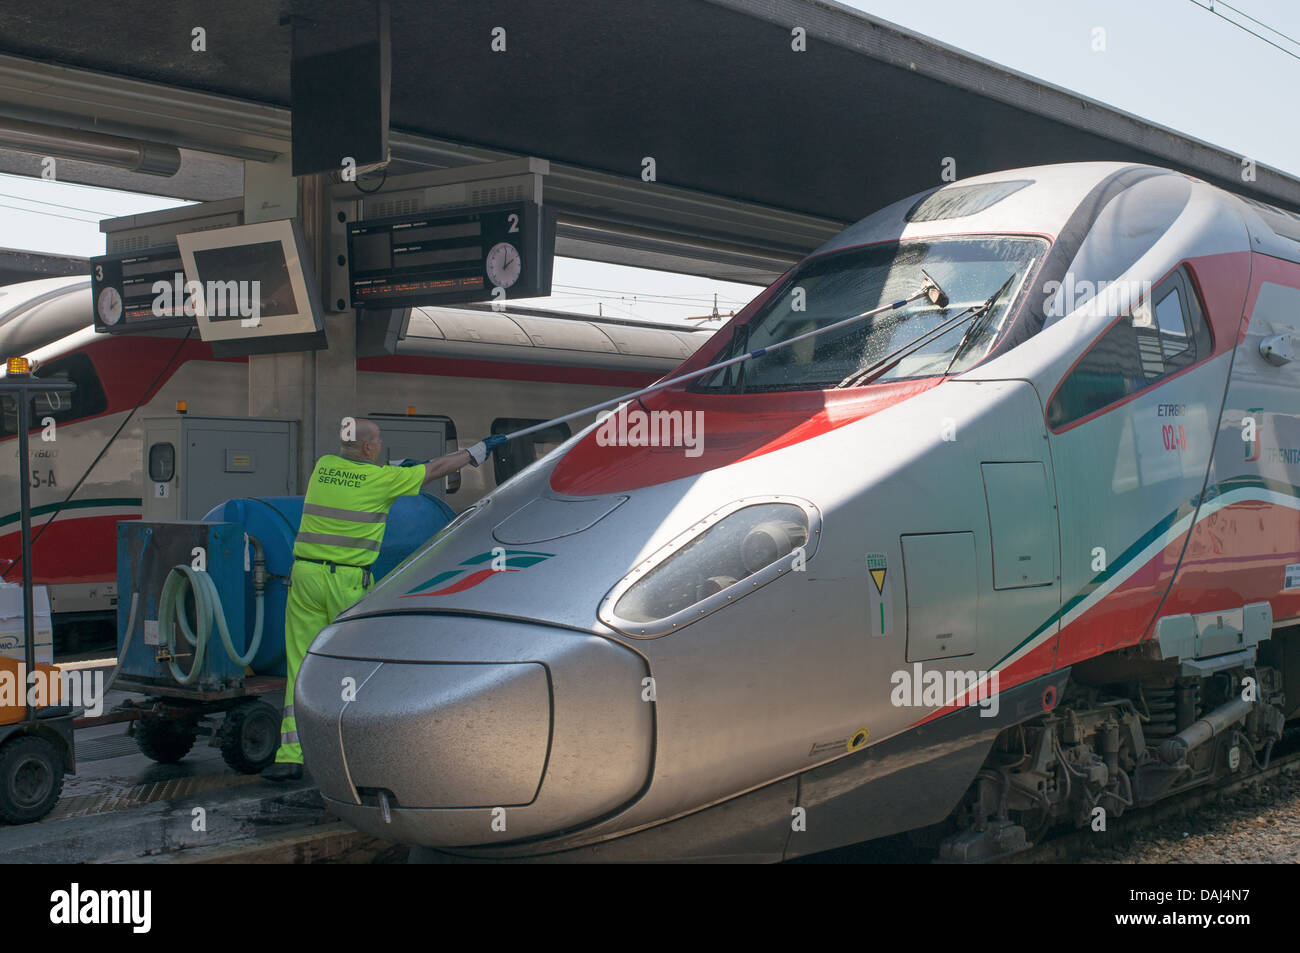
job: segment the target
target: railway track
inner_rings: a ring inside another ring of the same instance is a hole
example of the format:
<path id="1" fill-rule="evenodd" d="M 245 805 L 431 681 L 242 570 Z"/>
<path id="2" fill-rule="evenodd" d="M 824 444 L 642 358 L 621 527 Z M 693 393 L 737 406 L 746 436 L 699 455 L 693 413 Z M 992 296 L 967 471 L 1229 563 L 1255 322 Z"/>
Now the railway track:
<path id="1" fill-rule="evenodd" d="M 1193 789 L 1144 808 L 1131 809 L 1119 817 L 1109 817 L 1106 832 L 1060 827 L 1027 850 L 988 861 L 993 864 L 1047 864 L 1080 860 L 1130 843 L 1136 835 L 1176 818 L 1189 816 L 1202 809 L 1219 804 L 1236 793 L 1288 775 L 1300 777 L 1300 727 L 1289 730 L 1275 747 L 1270 763 L 1265 769 L 1224 783 Z M 866 864 L 923 864 L 935 862 L 940 835 L 933 829 L 895 835 L 787 861 L 793 864 L 847 863 Z"/>

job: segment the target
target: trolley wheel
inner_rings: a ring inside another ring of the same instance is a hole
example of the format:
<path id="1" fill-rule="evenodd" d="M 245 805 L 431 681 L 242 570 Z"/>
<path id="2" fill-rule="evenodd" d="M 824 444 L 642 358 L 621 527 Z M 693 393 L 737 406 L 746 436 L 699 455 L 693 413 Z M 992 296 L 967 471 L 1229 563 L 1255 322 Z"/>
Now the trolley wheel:
<path id="1" fill-rule="evenodd" d="M 232 769 L 245 774 L 256 774 L 273 762 L 280 743 L 281 712 L 261 700 L 247 699 L 238 704 L 227 713 L 218 734 L 223 759 Z"/>
<path id="2" fill-rule="evenodd" d="M 64 779 L 63 757 L 55 746 L 43 738 L 27 735 L 11 740 L 0 748 L 0 819 L 12 824 L 28 823 L 39 820 L 48 814 L 60 797 Z"/>
<path id="3" fill-rule="evenodd" d="M 141 752 L 154 761 L 161 764 L 171 764 L 179 761 L 190 751 L 197 737 L 197 727 L 195 721 L 170 719 L 152 715 L 141 717 L 136 723 L 135 737 Z"/>

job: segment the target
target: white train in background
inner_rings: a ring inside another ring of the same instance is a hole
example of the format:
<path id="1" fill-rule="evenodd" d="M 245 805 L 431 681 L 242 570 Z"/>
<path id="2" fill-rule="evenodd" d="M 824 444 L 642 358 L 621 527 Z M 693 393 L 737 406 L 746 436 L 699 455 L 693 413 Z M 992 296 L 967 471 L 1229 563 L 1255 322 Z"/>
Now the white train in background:
<path id="1" fill-rule="evenodd" d="M 27 469 L 33 514 L 35 582 L 48 586 L 56 625 L 108 618 L 116 603 L 115 524 L 142 516 L 142 421 L 173 414 L 182 400 L 190 416 L 248 416 L 247 357 L 219 358 L 195 334 L 182 343 L 183 332 L 110 336 L 94 332 L 89 277 L 43 279 L 0 287 L 0 355 L 32 357 L 38 376 L 68 379 L 78 384 L 73 396 L 53 405 L 37 404 L 37 419 L 55 419 L 54 440 L 46 440 L 34 429 Z M 532 313 L 415 308 L 395 354 L 357 358 L 357 411 L 377 415 L 415 415 L 441 420 L 445 450 L 494 432 L 508 432 L 603 401 L 653 381 L 686 359 L 712 334 L 712 330 Z M 461 511 L 571 435 L 567 424 L 499 450 L 490 465 L 464 471 L 461 486 L 439 488 L 454 509 Z M 11 463 L 0 470 L 0 577 L 16 571 L 19 552 L 17 467 Z M 49 528 L 42 529 L 138 402 L 135 414 Z M 16 442 L 15 408 L 5 406 L 1 439 Z"/>

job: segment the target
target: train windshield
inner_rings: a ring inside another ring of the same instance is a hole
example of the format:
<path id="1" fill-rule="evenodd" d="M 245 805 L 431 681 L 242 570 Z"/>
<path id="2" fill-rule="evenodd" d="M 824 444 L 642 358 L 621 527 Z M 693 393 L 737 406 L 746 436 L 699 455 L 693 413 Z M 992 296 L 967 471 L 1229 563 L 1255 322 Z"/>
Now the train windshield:
<path id="1" fill-rule="evenodd" d="M 828 389 L 869 374 L 872 380 L 896 380 L 937 375 L 962 371 L 982 361 L 996 342 L 1034 266 L 1043 260 L 1048 244 L 1041 238 L 983 237 L 901 242 L 863 247 L 815 259 L 790 278 L 783 289 L 746 324 L 736 326 L 729 346 L 715 358 L 716 362 L 776 344 L 914 294 L 922 284 L 922 269 L 930 274 L 950 297 L 946 307 L 937 307 L 925 299 L 796 343 L 705 376 L 690 389 L 715 393 L 736 393 Z M 969 320 L 972 311 L 1011 279 L 988 313 L 976 321 Z M 877 369 L 875 364 L 902 348 L 906 355 Z"/>

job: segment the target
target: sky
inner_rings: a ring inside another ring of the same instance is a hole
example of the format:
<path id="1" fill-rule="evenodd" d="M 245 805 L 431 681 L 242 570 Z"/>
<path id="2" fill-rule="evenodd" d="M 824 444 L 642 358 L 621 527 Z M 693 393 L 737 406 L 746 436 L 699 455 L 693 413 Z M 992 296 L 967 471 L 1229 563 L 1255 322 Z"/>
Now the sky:
<path id="1" fill-rule="evenodd" d="M 851 0 L 846 5 L 1009 68 L 1300 177 L 1300 130 L 1293 101 L 1300 82 L 1300 41 L 1300 6 L 1298 0 L 1234 0 L 1231 6 L 1212 0 L 912 0 Z M 562 258 L 555 262 L 552 297 L 533 302 L 541 306 L 623 318 L 691 324 L 690 317 L 711 314 L 715 293 L 722 315 L 741 308 L 759 289 L 752 286 Z M 104 254 L 104 244 L 98 219 L 184 204 L 171 200 L 0 174 L 0 247 L 82 256 Z M 1243 25 L 1263 38 L 1250 35 L 1227 20 Z"/>

